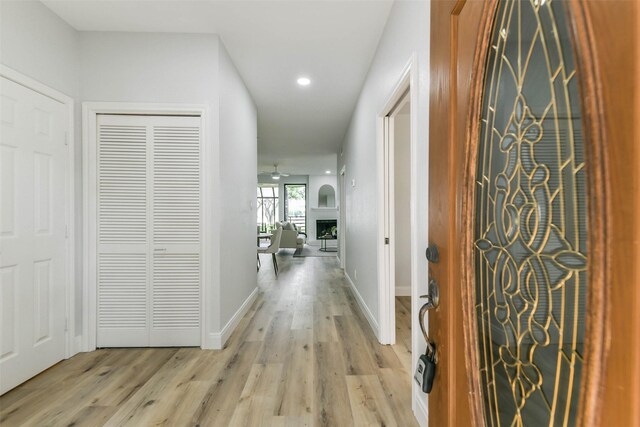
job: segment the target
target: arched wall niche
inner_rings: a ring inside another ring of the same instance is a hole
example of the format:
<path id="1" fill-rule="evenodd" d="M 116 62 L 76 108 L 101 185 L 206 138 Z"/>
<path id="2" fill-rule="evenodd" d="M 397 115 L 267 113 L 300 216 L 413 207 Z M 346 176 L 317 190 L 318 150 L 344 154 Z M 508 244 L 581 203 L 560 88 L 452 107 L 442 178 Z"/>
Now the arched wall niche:
<path id="1" fill-rule="evenodd" d="M 336 207 L 335 195 L 335 191 L 334 187 L 328 184 L 324 184 L 319 188 L 318 193 L 318 207 L 322 208 L 323 207 L 332 208 Z"/>

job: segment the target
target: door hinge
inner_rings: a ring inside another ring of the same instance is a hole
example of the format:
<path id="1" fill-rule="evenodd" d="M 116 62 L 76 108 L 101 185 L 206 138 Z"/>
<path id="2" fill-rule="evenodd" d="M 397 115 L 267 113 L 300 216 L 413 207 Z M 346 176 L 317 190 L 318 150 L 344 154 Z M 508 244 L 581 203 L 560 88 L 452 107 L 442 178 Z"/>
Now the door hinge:
<path id="1" fill-rule="evenodd" d="M 67 226 L 65 226 L 65 239 L 68 239 L 69 235 L 69 227 Z"/>
<path id="2" fill-rule="evenodd" d="M 387 237 L 385 237 L 384 240 L 385 245 L 388 245 L 390 243 L 390 239 Z"/>
<path id="3" fill-rule="evenodd" d="M 65 324 L 64 331 L 67 332 L 68 332 L 69 328 L 68 330 L 68 318 L 65 318 Z"/>
<path id="4" fill-rule="evenodd" d="M 67 132 L 65 132 L 65 136 L 64 141 L 65 146 L 68 146 L 69 144 L 69 133 Z"/>

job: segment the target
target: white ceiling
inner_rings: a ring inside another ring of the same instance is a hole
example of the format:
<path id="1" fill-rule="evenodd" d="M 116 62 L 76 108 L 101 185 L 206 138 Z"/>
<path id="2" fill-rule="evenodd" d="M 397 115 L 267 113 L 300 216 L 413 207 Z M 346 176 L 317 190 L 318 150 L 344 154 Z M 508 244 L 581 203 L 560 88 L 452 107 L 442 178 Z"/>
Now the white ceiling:
<path id="1" fill-rule="evenodd" d="M 223 1 L 205 0 L 42 0 L 44 4 L 79 31 L 112 31 L 210 33 L 219 34 L 258 106 L 258 154 L 259 170 L 266 170 L 277 162 L 282 171 L 299 174 L 324 174 L 328 168 L 335 173 L 336 156 L 391 7 L 393 0 L 296 0 Z M 299 75 L 309 76 L 312 81 L 310 87 L 302 88 L 295 83 Z"/>

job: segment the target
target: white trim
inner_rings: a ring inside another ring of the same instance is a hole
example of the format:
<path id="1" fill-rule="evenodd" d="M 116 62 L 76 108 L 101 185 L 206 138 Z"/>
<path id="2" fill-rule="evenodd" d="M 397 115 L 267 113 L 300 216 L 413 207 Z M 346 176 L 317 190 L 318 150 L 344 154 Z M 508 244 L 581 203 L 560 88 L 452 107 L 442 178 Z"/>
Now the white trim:
<path id="1" fill-rule="evenodd" d="M 220 332 L 212 333 L 209 334 L 204 346 L 201 348 L 206 349 L 215 349 L 217 350 L 222 349 L 225 344 L 239 323 L 249 310 L 257 298 L 260 289 L 256 287 L 236 312 L 222 329 Z"/>
<path id="2" fill-rule="evenodd" d="M 210 185 L 212 168 L 209 162 L 211 146 L 208 136 L 209 107 L 205 105 L 108 102 L 83 102 L 82 108 L 83 186 L 83 241 L 84 245 L 83 276 L 83 351 L 92 351 L 96 349 L 97 320 L 96 315 L 97 296 L 96 291 L 96 202 L 97 186 L 96 167 L 89 167 L 96 164 L 96 131 L 98 114 L 122 114 L 199 116 L 201 120 L 201 145 L 202 149 L 201 164 L 201 255 L 203 260 L 211 259 L 213 251 L 210 236 L 213 230 L 213 226 L 206 212 L 211 209 L 213 203 Z M 209 323 L 207 297 L 214 290 L 213 282 L 214 278 L 211 263 L 203 262 L 201 268 L 200 322 L 201 336 L 201 347 L 206 348 L 210 331 L 207 330 Z"/>
<path id="3" fill-rule="evenodd" d="M 81 335 L 77 335 L 73 340 L 73 354 L 76 354 L 83 351 L 83 336 Z"/>
<path id="4" fill-rule="evenodd" d="M 346 190 L 347 186 L 346 177 L 346 165 L 343 165 L 338 176 L 338 180 L 340 195 L 338 206 L 338 214 L 340 235 L 339 240 L 339 248 L 338 257 L 341 269 L 346 270 L 346 212 Z M 343 207 L 343 200 L 345 205 Z"/>
<path id="5" fill-rule="evenodd" d="M 412 407 L 414 415 L 420 427 L 428 427 L 428 406 L 426 394 L 422 393 L 419 389 L 415 388 L 413 395 L 413 402 Z M 412 382 L 415 383 L 415 379 L 414 381 L 412 377 Z"/>
<path id="6" fill-rule="evenodd" d="M 426 344 L 422 336 L 417 314 L 422 304 L 419 296 L 427 292 L 428 270 L 424 251 L 428 243 L 428 184 L 429 179 L 428 158 L 429 149 L 428 138 L 421 145 L 418 136 L 418 121 L 428 121 L 428 102 L 426 111 L 420 111 L 419 106 L 418 68 L 417 55 L 413 53 L 410 78 L 411 83 L 410 100 L 412 108 L 410 112 L 411 128 L 411 142 L 410 151 L 411 167 L 410 210 L 411 238 L 411 287 L 412 321 L 411 325 L 412 343 L 412 367 L 416 366 L 419 356 L 426 350 Z M 417 404 L 422 405 L 425 418 L 424 426 L 428 425 L 428 403 L 425 398 L 425 394 L 420 391 L 417 383 L 412 380 L 412 389 L 420 397 Z M 429 129 L 427 122 L 423 128 Z"/>
<path id="7" fill-rule="evenodd" d="M 395 289 L 395 296 L 412 296 L 411 291 L 411 286 L 396 286 Z"/>
<path id="8" fill-rule="evenodd" d="M 26 87 L 63 104 L 73 104 L 74 100 L 69 96 L 62 93 L 13 69 L 2 64 L 0 64 L 0 75 L 16 83 Z"/>
<path id="9" fill-rule="evenodd" d="M 379 327 L 378 323 L 373 315 L 371 311 L 362 297 L 354 283 L 345 270 L 345 276 L 350 286 L 351 291 L 355 297 L 358 304 L 360 308 L 365 315 L 375 335 L 379 339 Z"/>
<path id="10" fill-rule="evenodd" d="M 66 189 L 68 197 L 65 204 L 67 233 L 66 252 L 66 308 L 67 330 L 65 334 L 65 357 L 69 358 L 78 353 L 80 349 L 76 344 L 75 311 L 75 232 L 75 133 L 74 99 L 15 70 L 4 65 L 0 64 L 0 76 L 61 103 L 65 105 L 67 110 L 67 127 L 66 131 L 67 145 Z"/>
<path id="11" fill-rule="evenodd" d="M 391 136 L 393 132 L 393 121 L 388 118 L 396 112 L 399 103 L 408 90 L 411 104 L 410 125 L 410 150 L 412 154 L 416 152 L 418 119 L 417 114 L 418 106 L 417 89 L 417 56 L 414 52 L 404 67 L 396 84 L 387 101 L 377 117 L 377 141 L 378 193 L 382 196 L 378 198 L 378 240 L 377 244 L 379 273 L 378 277 L 380 333 L 380 343 L 385 344 L 395 344 L 395 251 L 391 250 L 395 243 L 395 234 L 393 228 L 389 225 L 394 223 L 394 211 L 389 208 L 393 203 L 394 198 L 393 185 L 393 142 Z M 411 229 L 416 230 L 415 198 L 416 176 L 413 161 L 410 168 L 411 180 L 411 199 L 410 203 Z M 417 286 L 412 273 L 412 289 Z M 391 244 L 384 244 L 385 236 L 390 239 Z M 412 233 L 412 248 L 414 247 L 415 233 Z M 414 263 L 412 259 L 412 271 Z"/>

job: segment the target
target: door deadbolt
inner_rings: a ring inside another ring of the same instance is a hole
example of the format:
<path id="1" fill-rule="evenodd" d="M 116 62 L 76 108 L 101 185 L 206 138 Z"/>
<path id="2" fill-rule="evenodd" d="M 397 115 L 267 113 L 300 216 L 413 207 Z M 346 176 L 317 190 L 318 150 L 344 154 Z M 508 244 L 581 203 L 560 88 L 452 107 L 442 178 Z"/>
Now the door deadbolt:
<path id="1" fill-rule="evenodd" d="M 433 244 L 431 246 L 430 244 L 426 250 L 426 257 L 429 262 L 434 263 L 438 263 L 439 259 L 439 252 L 437 246 L 438 245 Z"/>

